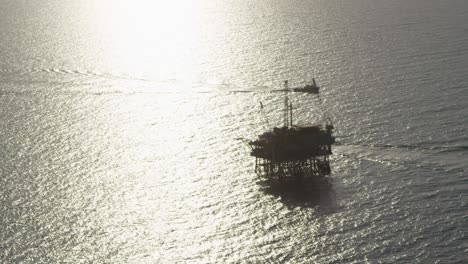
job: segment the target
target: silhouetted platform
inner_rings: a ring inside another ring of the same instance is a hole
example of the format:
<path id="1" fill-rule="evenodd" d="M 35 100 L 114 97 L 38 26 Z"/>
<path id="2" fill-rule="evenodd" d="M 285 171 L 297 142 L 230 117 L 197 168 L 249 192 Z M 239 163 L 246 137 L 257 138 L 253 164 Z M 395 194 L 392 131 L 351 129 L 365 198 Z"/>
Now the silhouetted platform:
<path id="1" fill-rule="evenodd" d="M 324 129 L 320 126 L 314 126 L 300 127 L 296 126 L 277 128 L 259 135 L 258 139 L 248 142 L 252 149 L 251 153 L 256 159 L 256 164 L 255 169 L 256 173 L 262 176 L 275 178 L 302 177 L 320 175 L 330 175 L 329 157 L 332 153 L 331 145 L 336 141 L 332 134 L 333 129 L 333 125 L 327 124 Z"/>

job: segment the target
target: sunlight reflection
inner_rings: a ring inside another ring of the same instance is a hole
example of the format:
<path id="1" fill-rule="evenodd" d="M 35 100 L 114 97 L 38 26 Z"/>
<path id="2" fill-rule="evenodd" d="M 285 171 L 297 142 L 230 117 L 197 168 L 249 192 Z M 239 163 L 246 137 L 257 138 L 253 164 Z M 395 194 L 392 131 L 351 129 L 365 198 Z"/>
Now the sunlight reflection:
<path id="1" fill-rule="evenodd" d="M 106 58 L 115 71 L 134 77 L 163 81 L 185 78 L 189 78 L 193 75 L 195 59 L 191 51 L 199 44 L 200 26 L 199 19 L 201 2 L 196 2 L 183 0 L 169 1 L 159 1 L 141 0 L 137 1 L 123 0 L 114 1 L 108 0 L 106 1 L 96 1 L 96 8 L 98 15 L 98 25 L 106 43 Z"/>

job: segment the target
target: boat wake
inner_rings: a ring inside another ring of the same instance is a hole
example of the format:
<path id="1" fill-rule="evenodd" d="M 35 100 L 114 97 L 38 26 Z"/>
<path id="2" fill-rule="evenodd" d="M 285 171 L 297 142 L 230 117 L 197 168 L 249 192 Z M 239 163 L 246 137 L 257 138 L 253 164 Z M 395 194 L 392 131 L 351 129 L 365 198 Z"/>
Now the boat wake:
<path id="1" fill-rule="evenodd" d="M 401 145 L 379 144 L 366 144 L 338 143 L 334 154 L 346 156 L 348 158 L 354 158 L 376 162 L 390 166 L 399 167 L 426 169 L 432 171 L 445 171 L 450 172 L 463 173 L 467 170 L 465 158 L 468 147 L 463 145 L 457 146 L 434 146 L 428 147 L 424 145 Z"/>

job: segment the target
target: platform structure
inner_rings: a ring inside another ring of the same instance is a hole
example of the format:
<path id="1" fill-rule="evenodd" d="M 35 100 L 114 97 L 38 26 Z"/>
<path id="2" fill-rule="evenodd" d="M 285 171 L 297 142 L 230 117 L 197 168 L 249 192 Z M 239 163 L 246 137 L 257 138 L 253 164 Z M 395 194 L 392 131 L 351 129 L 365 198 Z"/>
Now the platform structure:
<path id="1" fill-rule="evenodd" d="M 335 142 L 332 132 L 333 126 L 329 123 L 324 129 L 320 126 L 296 127 L 289 127 L 275 128 L 271 131 L 263 133 L 256 140 L 248 142 L 251 147 L 251 156 L 255 157 L 255 171 L 258 175 L 273 178 L 282 178 L 316 176 L 330 175 L 330 170 L 329 157 L 332 153 L 331 145 Z"/>
<path id="2" fill-rule="evenodd" d="M 271 130 L 259 135 L 257 139 L 248 142 L 251 149 L 251 156 L 255 157 L 255 171 L 258 175 L 269 178 L 285 179 L 292 178 L 298 178 L 329 175 L 331 171 L 330 166 L 329 157 L 332 153 L 332 144 L 336 143 L 333 134 L 334 126 L 329 122 L 323 126 L 319 125 L 301 126 L 293 125 L 293 112 L 292 105 L 288 101 L 288 92 L 287 81 L 285 81 L 286 92 L 285 95 L 284 126 L 280 127 L 276 127 Z"/>

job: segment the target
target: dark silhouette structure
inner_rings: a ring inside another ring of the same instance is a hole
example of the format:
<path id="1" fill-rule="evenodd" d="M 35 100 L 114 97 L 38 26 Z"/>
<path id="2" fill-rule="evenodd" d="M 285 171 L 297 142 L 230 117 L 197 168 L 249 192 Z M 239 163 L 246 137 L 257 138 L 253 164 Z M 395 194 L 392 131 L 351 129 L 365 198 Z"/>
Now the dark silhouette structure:
<path id="1" fill-rule="evenodd" d="M 318 94 L 319 92 L 320 87 L 317 85 L 315 80 L 313 77 L 312 81 L 313 80 L 312 84 L 308 84 L 302 87 L 298 88 L 293 88 L 293 91 L 298 92 L 310 93 L 314 94 Z"/>
<path id="2" fill-rule="evenodd" d="M 299 126 L 276 128 L 271 131 L 259 135 L 258 139 L 248 142 L 252 148 L 251 155 L 256 158 L 255 172 L 261 176 L 283 178 L 288 177 L 299 177 L 319 175 L 330 175 L 330 170 L 329 157 L 332 153 L 331 145 L 336 141 L 332 134 L 333 125 L 327 124 L 324 129 L 320 126 L 297 127 Z"/>
<path id="3" fill-rule="evenodd" d="M 301 178 L 309 176 L 320 176 L 329 175 L 331 171 L 329 161 L 329 157 L 332 153 L 331 145 L 335 143 L 335 138 L 333 135 L 333 126 L 331 122 L 322 127 L 321 125 L 309 126 L 295 126 L 292 121 L 293 117 L 292 108 L 292 104 L 288 104 L 288 82 L 285 81 L 285 92 L 284 126 L 275 128 L 258 136 L 258 138 L 248 143 L 251 148 L 251 156 L 255 157 L 256 161 L 255 166 L 255 171 L 258 175 L 270 178 L 284 179 L 293 178 Z"/>

